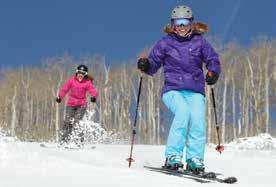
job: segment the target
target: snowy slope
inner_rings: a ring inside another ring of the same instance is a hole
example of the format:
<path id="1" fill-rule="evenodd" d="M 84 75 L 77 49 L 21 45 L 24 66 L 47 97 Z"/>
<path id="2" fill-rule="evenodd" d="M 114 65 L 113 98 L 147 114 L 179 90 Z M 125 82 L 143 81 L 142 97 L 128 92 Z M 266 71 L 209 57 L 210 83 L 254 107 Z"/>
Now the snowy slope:
<path id="1" fill-rule="evenodd" d="M 214 183 L 202 184 L 190 179 L 172 176 L 145 170 L 143 165 L 156 166 L 161 166 L 163 163 L 163 146 L 157 146 L 135 145 L 134 150 L 134 157 L 136 161 L 131 168 L 128 168 L 126 160 L 129 153 L 129 145 L 96 145 L 97 149 L 93 149 L 86 148 L 81 150 L 63 149 L 53 147 L 47 148 L 40 147 L 38 143 L 25 143 L 15 141 L 11 138 L 0 137 L 0 187 L 75 187 L 90 187 L 94 186 L 103 187 L 130 187 L 152 186 L 161 187 L 182 187 L 186 186 L 193 187 L 199 186 L 201 187 L 230 186 L 232 184 L 224 184 Z M 274 178 L 276 169 L 276 150 L 256 150 L 252 149 L 246 150 L 235 149 L 232 144 L 231 146 L 226 146 L 226 150 L 221 155 L 214 151 L 213 147 L 207 146 L 206 163 L 207 169 L 230 176 L 234 176 L 238 177 L 238 183 L 231 186 L 253 186 L 263 186 L 268 187 L 276 186 L 276 183 Z"/>
<path id="2" fill-rule="evenodd" d="M 242 150 L 276 150 L 276 138 L 273 138 L 271 135 L 267 134 L 264 133 L 254 137 L 250 137 L 240 138 L 228 144 L 227 146 L 230 147 Z"/>

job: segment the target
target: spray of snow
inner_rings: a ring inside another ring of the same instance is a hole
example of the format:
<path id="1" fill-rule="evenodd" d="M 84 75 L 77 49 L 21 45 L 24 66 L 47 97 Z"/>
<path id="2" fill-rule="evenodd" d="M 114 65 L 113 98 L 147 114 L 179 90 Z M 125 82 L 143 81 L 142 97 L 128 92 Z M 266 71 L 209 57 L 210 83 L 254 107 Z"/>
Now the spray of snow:
<path id="1" fill-rule="evenodd" d="M 15 141 L 19 140 L 15 137 L 11 137 L 7 135 L 10 133 L 3 131 L 5 130 L 0 129 L 0 145 L 4 144 L 5 143 L 17 142 Z"/>
<path id="2" fill-rule="evenodd" d="M 95 110 L 87 110 L 86 114 L 85 115 L 82 120 L 79 121 L 79 122 L 74 129 L 70 138 L 73 142 L 81 142 L 85 144 L 89 144 L 108 143 L 118 143 L 119 141 L 118 137 L 117 137 L 116 133 L 111 132 L 106 130 L 98 123 L 94 122 L 94 120 Z"/>

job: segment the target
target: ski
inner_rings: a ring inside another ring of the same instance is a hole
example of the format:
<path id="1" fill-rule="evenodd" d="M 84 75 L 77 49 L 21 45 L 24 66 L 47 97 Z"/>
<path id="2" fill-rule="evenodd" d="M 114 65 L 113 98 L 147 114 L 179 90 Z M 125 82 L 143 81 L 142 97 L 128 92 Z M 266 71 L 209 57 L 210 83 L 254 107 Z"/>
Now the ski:
<path id="1" fill-rule="evenodd" d="M 88 146 L 90 147 L 85 146 L 77 147 L 78 146 L 63 145 L 48 145 L 44 143 L 42 143 L 41 142 L 40 147 L 45 148 L 58 148 L 67 149 L 74 150 L 89 149 L 94 149 L 97 147 L 95 146 Z"/>
<path id="2" fill-rule="evenodd" d="M 202 172 L 199 174 L 195 174 L 189 171 L 181 169 L 177 170 L 173 170 L 164 168 L 154 167 L 148 166 L 144 166 L 144 168 L 148 169 L 148 170 L 162 173 L 175 176 L 189 178 L 202 183 L 207 183 L 212 181 L 222 183 L 232 184 L 237 182 L 237 178 L 235 177 L 228 177 L 223 179 L 219 178 L 217 178 L 216 173 L 212 172 Z"/>

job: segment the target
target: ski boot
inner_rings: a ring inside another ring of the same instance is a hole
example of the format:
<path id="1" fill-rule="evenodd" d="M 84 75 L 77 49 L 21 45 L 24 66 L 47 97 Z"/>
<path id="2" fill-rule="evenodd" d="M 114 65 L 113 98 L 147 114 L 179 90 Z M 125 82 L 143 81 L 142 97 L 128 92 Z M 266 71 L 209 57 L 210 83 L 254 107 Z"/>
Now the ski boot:
<path id="1" fill-rule="evenodd" d="M 183 168 L 182 158 L 181 156 L 173 155 L 168 157 L 167 157 L 164 165 L 163 168 L 168 169 L 174 170 L 178 170 L 179 168 Z"/>
<path id="2" fill-rule="evenodd" d="M 204 164 L 202 159 L 194 158 L 190 159 L 189 159 L 185 162 L 187 163 L 186 168 L 187 171 L 190 171 L 194 173 L 195 174 L 199 174 L 205 171 Z"/>

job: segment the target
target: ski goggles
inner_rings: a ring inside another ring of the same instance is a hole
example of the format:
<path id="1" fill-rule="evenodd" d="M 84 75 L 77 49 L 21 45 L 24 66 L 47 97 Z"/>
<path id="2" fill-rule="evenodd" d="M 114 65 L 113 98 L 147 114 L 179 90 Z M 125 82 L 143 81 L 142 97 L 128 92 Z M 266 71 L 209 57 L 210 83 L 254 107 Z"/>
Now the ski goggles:
<path id="1" fill-rule="evenodd" d="M 179 19 L 174 19 L 172 20 L 172 24 L 175 26 L 186 26 L 190 25 L 192 21 L 189 19 L 181 18 Z"/>
<path id="2" fill-rule="evenodd" d="M 81 70 L 77 70 L 76 73 L 79 74 L 83 75 L 87 75 L 87 72 Z"/>

